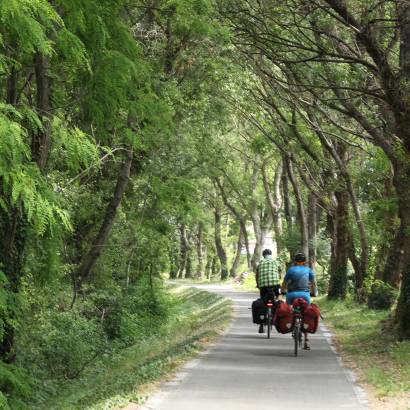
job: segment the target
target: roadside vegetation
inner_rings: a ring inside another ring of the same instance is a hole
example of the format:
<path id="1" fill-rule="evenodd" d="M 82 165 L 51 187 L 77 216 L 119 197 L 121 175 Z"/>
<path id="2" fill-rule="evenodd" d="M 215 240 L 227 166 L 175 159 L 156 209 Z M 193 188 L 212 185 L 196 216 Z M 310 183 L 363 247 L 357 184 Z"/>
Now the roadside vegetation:
<path id="1" fill-rule="evenodd" d="M 196 354 L 229 323 L 231 316 L 230 302 L 222 297 L 197 289 L 179 286 L 171 288 L 157 289 L 154 303 L 147 303 L 145 309 L 141 309 L 142 300 L 148 301 L 152 299 L 134 290 L 129 291 L 132 304 L 123 305 L 117 314 L 127 319 L 101 326 L 79 323 L 77 313 L 67 315 L 63 323 L 60 317 L 56 323 L 58 328 L 51 327 L 50 322 L 41 320 L 35 324 L 29 325 L 27 346 L 19 346 L 27 356 L 23 358 L 26 365 L 24 370 L 31 374 L 35 381 L 30 387 L 32 392 L 27 399 L 21 402 L 14 402 L 10 408 L 17 409 L 71 410 L 76 409 L 116 409 L 130 402 L 142 403 L 146 398 L 147 384 L 167 379 L 181 363 Z"/>
<path id="2" fill-rule="evenodd" d="M 386 408 L 407 410 L 410 405 L 410 341 L 397 341 L 391 327 L 391 310 L 370 309 L 366 306 L 359 304 L 351 297 L 344 301 L 330 300 L 325 297 L 320 297 L 317 301 L 321 308 L 323 316 L 334 334 L 334 341 L 346 365 L 352 368 L 359 377 L 359 382 L 366 385 L 368 393 L 371 397 L 371 402 L 374 408 L 382 407 Z"/>

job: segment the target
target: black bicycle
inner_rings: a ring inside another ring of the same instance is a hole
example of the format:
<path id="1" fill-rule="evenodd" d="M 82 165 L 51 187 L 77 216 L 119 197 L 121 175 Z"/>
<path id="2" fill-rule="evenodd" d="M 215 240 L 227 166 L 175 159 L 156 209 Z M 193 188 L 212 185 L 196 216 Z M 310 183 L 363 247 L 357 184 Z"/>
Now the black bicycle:
<path id="1" fill-rule="evenodd" d="M 301 307 L 297 306 L 293 308 L 293 326 L 292 337 L 294 341 L 294 355 L 296 356 L 298 355 L 298 351 L 302 346 L 302 314 Z"/>
<path id="2" fill-rule="evenodd" d="M 264 321 L 264 325 L 267 329 L 267 338 L 270 339 L 271 333 L 273 327 L 273 323 L 274 311 L 275 301 L 270 299 L 269 298 L 265 304 L 266 309 Z"/>

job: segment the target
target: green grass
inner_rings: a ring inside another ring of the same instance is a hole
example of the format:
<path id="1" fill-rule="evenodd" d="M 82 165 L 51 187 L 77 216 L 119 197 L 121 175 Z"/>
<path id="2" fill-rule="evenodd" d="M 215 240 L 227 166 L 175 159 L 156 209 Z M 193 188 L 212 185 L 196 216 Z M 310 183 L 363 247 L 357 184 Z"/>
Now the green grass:
<path id="1" fill-rule="evenodd" d="M 125 349 L 113 356 L 103 357 L 94 365 L 87 369 L 80 378 L 60 386 L 51 399 L 43 402 L 34 402 L 31 408 L 52 410 L 53 409 L 64 410 L 85 409 L 90 410 L 105 409 L 114 409 L 127 405 L 130 401 L 141 403 L 146 399 L 145 386 L 150 383 L 166 378 L 176 369 L 177 365 L 191 357 L 204 348 L 204 340 L 214 337 L 229 323 L 231 316 L 231 302 L 217 295 L 196 289 L 176 286 L 171 288 L 174 302 L 170 320 L 162 327 L 156 336 Z"/>
<path id="2" fill-rule="evenodd" d="M 383 310 L 372 310 L 351 300 L 341 301 L 332 301 L 322 297 L 317 300 L 327 324 L 331 325 L 335 333 L 337 341 L 343 354 L 356 365 L 360 372 L 362 381 L 373 387 L 377 397 L 383 397 L 410 393 L 410 341 L 397 342 L 393 332 L 389 330 L 387 326 L 390 312 Z"/>

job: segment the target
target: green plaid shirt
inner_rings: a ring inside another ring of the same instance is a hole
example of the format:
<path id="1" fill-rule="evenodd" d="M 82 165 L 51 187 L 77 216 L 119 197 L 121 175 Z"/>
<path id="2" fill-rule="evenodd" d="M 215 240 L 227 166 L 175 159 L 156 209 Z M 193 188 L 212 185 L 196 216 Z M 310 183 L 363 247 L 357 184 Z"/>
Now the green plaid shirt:
<path id="1" fill-rule="evenodd" d="M 257 268 L 258 288 L 267 287 L 272 287 L 276 285 L 280 284 L 280 279 L 278 269 L 278 265 L 276 260 L 270 259 L 262 259 L 259 264 Z"/>

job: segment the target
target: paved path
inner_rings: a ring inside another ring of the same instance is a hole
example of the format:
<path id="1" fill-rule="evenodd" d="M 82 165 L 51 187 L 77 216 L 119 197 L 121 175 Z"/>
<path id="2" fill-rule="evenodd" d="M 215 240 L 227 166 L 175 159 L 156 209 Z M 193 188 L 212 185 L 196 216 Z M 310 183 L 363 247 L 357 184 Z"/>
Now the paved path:
<path id="1" fill-rule="evenodd" d="M 269 341 L 265 335 L 257 334 L 257 326 L 252 324 L 250 306 L 256 294 L 239 292 L 220 286 L 204 285 L 205 289 L 216 292 L 234 300 L 236 318 L 224 336 L 197 359 L 187 364 L 172 382 L 164 384 L 161 391 L 148 400 L 143 410 L 254 410 L 295 409 L 307 410 L 366 409 L 366 403 L 359 388 L 355 386 L 348 372 L 342 368 L 337 357 L 329 344 L 325 329 L 311 337 L 311 351 L 301 351 L 300 356 L 294 358 L 291 335 L 281 335 L 274 331 L 273 336 Z"/>

